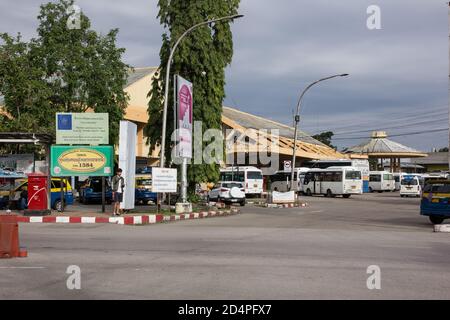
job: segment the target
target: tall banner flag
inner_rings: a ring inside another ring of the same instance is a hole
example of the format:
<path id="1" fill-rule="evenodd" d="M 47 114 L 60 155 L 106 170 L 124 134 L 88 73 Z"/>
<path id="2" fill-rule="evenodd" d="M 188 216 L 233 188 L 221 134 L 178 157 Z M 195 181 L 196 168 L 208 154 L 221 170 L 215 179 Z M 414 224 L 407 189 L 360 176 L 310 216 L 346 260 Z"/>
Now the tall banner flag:
<path id="1" fill-rule="evenodd" d="M 177 94 L 176 96 L 177 100 L 177 129 L 178 134 L 177 139 L 178 143 L 177 148 L 177 156 L 180 158 L 192 159 L 193 129 L 193 87 L 192 83 L 177 75 L 177 86 L 176 90 Z"/>

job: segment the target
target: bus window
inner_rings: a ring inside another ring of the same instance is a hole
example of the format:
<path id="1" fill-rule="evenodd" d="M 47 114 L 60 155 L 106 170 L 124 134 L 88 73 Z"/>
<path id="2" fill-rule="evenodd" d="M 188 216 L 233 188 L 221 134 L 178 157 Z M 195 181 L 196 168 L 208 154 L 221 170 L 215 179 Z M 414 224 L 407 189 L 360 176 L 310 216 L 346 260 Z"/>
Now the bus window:
<path id="1" fill-rule="evenodd" d="M 346 174 L 346 179 L 351 180 L 361 180 L 361 172 L 359 171 L 347 171 Z"/>

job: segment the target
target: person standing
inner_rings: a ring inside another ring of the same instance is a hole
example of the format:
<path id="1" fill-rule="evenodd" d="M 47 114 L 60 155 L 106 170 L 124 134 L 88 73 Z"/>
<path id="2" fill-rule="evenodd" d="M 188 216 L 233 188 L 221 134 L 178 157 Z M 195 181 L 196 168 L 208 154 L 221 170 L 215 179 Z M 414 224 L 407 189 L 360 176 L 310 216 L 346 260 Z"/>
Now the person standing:
<path id="1" fill-rule="evenodd" d="M 123 177 L 122 176 L 122 169 L 120 168 L 116 171 L 116 175 L 112 178 L 113 208 L 113 214 L 114 216 L 122 214 L 121 213 L 120 204 L 123 200 L 123 193 L 125 185 L 125 182 Z"/>

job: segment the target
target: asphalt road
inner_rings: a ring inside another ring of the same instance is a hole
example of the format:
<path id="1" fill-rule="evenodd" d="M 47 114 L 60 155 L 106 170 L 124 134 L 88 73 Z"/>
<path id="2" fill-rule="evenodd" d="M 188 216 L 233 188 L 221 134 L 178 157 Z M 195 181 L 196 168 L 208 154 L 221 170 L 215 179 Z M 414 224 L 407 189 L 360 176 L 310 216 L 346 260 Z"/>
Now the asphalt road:
<path id="1" fill-rule="evenodd" d="M 412 299 L 450 299 L 450 233 L 432 233 L 432 225 L 418 213 L 419 199 L 401 199 L 397 193 L 365 195 L 348 199 L 337 198 L 331 199 L 319 197 L 305 198 L 310 204 L 308 208 L 272 209 L 248 206 L 237 216 L 145 226 L 89 225 L 20 225 L 21 244 L 28 248 L 29 258 L 0 261 L 0 299 Z M 81 290 L 68 290 L 66 283 L 69 276 L 66 272 L 68 265 L 78 265 L 81 271 Z M 368 290 L 366 283 L 369 276 L 366 272 L 369 265 L 378 265 L 381 271 L 381 290 Z"/>

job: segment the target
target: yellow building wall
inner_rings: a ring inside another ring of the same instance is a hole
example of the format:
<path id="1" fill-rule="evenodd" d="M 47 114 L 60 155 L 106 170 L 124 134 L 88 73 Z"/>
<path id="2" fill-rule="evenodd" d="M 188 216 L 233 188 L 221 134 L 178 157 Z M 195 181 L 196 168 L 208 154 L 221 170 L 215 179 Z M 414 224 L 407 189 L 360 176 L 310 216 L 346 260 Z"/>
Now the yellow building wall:
<path id="1" fill-rule="evenodd" d="M 149 146 L 146 145 L 146 139 L 144 135 L 144 127 L 147 123 L 149 118 L 147 111 L 149 99 L 147 96 L 152 87 L 152 82 L 153 72 L 132 84 L 124 90 L 130 97 L 124 118 L 126 120 L 133 122 L 137 125 L 137 132 L 136 155 L 138 157 L 148 157 L 150 153 Z"/>

